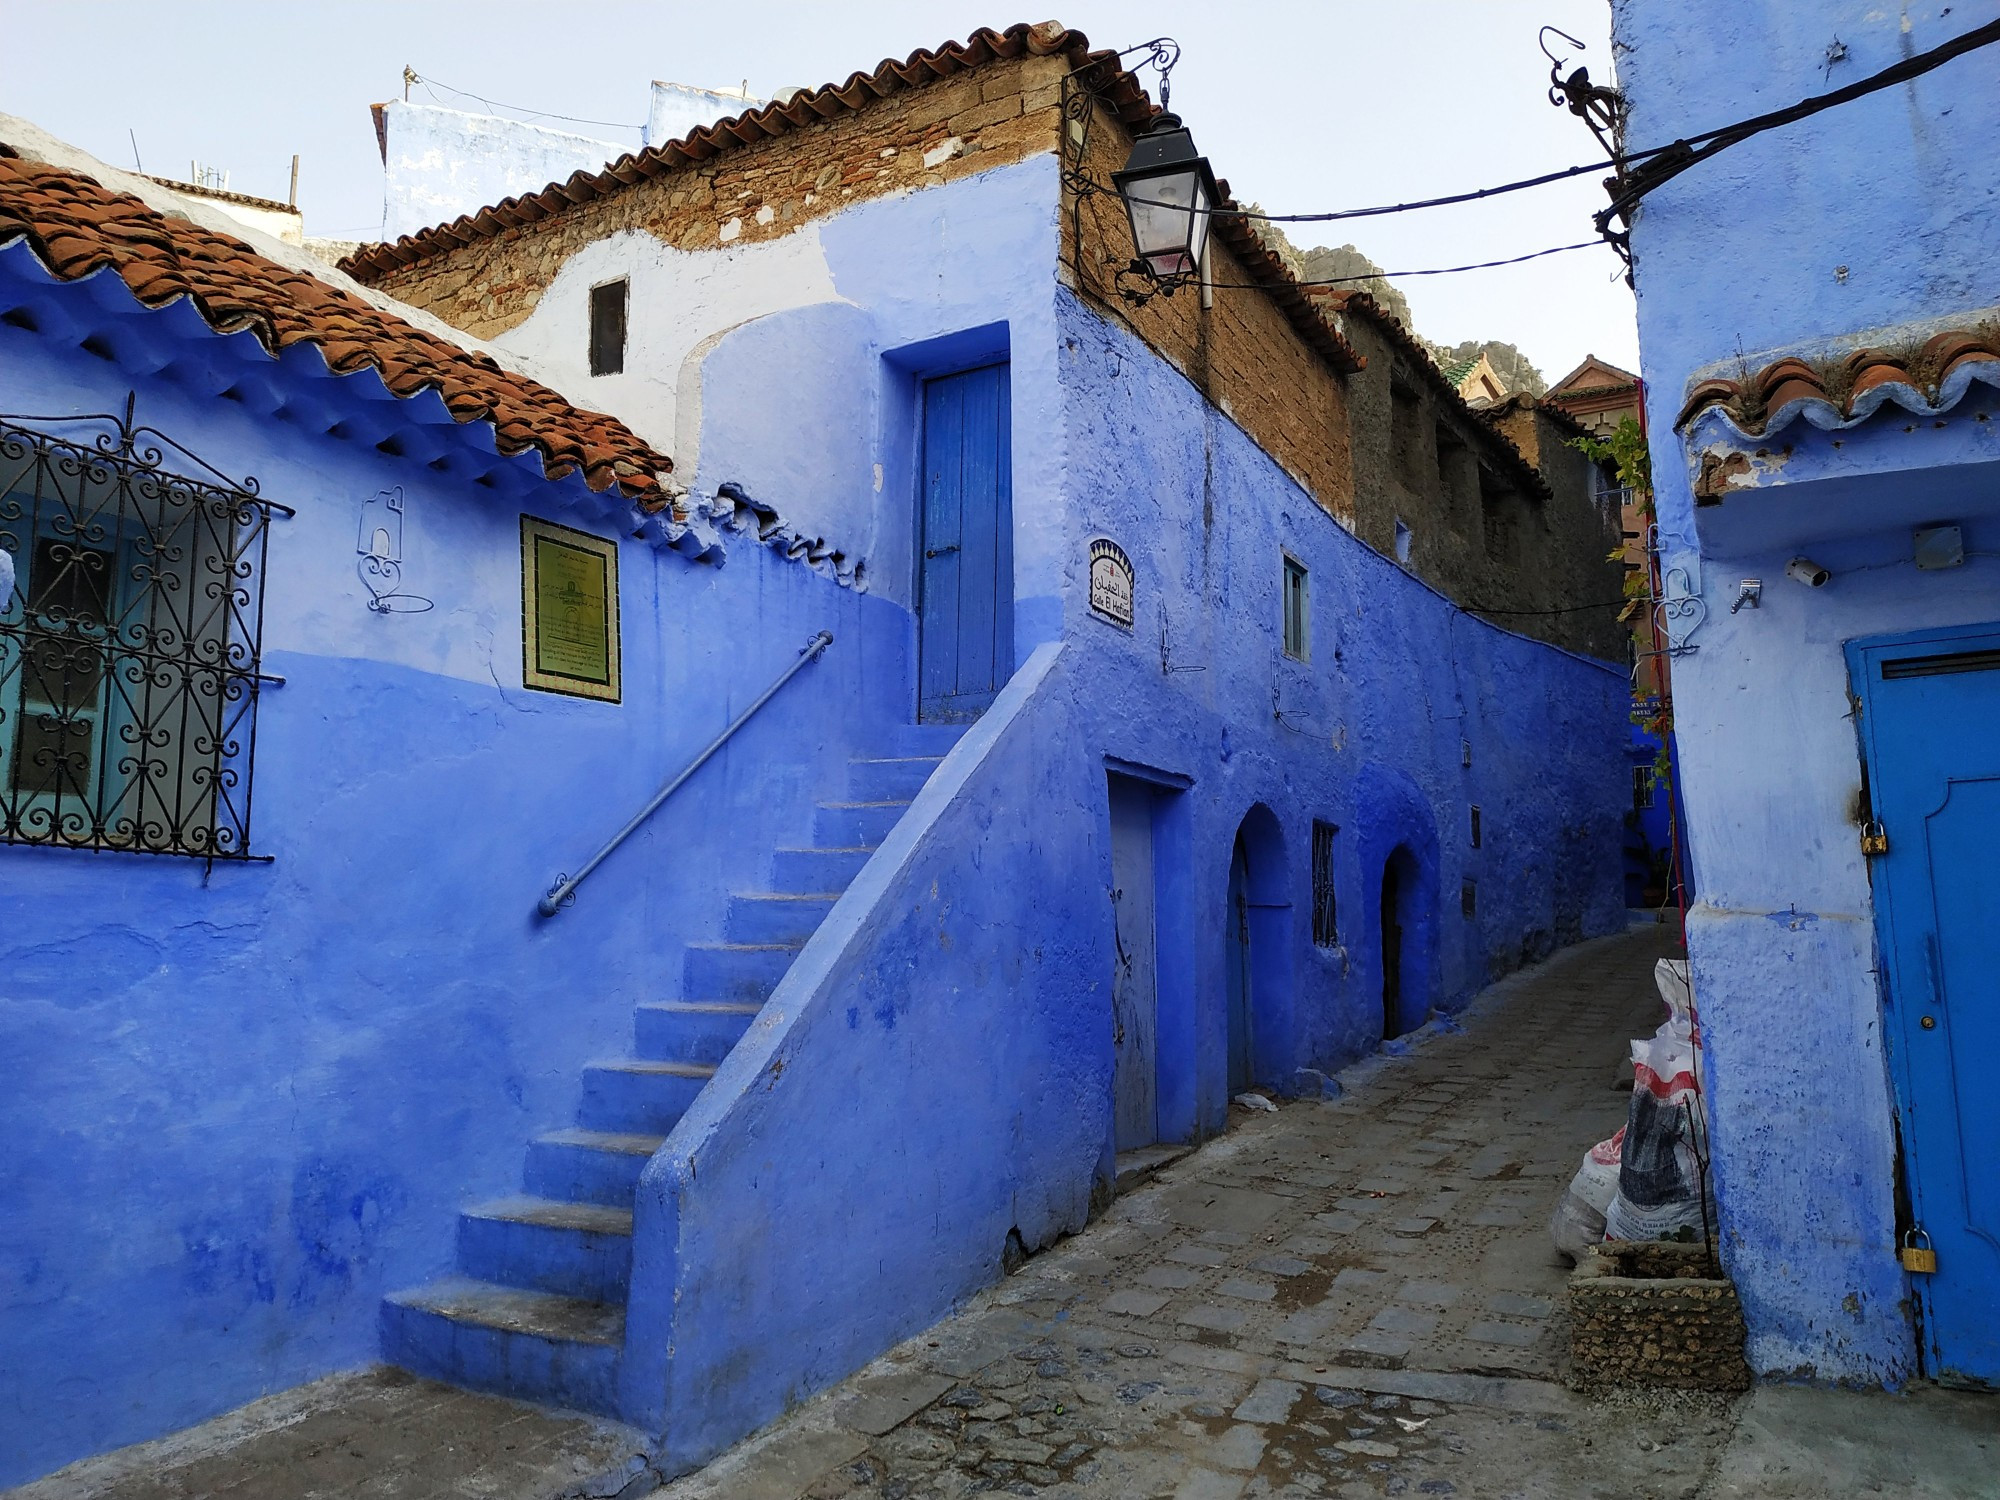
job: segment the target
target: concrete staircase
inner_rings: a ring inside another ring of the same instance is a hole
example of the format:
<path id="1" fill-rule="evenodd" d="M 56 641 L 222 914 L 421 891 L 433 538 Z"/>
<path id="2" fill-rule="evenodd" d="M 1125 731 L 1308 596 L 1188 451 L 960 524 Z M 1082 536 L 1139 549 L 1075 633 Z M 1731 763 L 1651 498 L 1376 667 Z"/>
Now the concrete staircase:
<path id="1" fill-rule="evenodd" d="M 541 1136 L 528 1146 L 522 1193 L 468 1208 L 460 1215 L 455 1274 L 387 1297 L 381 1314 L 384 1358 L 411 1371 L 466 1387 L 615 1416 L 632 1251 L 633 1197 L 641 1170 L 747 1028 L 818 926 L 958 738 L 963 726 L 902 725 L 884 756 L 849 762 L 844 799 L 817 805 L 810 845 L 775 850 L 770 888 L 731 896 L 721 941 L 686 945 L 682 999 L 638 1005 L 632 1055 L 587 1066 L 575 1126 Z"/>

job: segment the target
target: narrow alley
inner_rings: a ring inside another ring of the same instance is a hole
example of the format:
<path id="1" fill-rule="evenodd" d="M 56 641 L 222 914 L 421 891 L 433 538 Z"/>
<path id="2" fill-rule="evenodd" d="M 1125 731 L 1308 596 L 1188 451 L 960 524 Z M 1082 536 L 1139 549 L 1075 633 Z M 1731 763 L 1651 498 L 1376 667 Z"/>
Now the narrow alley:
<path id="1" fill-rule="evenodd" d="M 278 1474 L 300 1496 L 661 1496 L 663 1500 L 920 1500 L 985 1493 L 1224 1500 L 1255 1496 L 1805 1497 L 1847 1493 L 1937 1497 L 1990 1494 L 1992 1442 L 1980 1398 L 1932 1390 L 1906 1397 L 1764 1387 L 1748 1399 L 1666 1392 L 1590 1398 L 1564 1387 L 1563 1266 L 1551 1252 L 1545 1221 L 1582 1152 L 1621 1123 L 1628 1098 L 1618 1072 L 1625 1041 L 1654 1025 L 1653 961 L 1669 951 L 1668 929 L 1646 927 L 1572 948 L 1487 990 L 1456 1030 L 1427 1033 L 1343 1075 L 1341 1099 L 1233 1112 L 1232 1130 L 1122 1196 L 1107 1215 L 939 1324 L 707 1467 L 660 1490 L 622 1430 L 384 1372 L 334 1379 L 166 1441 L 87 1462 L 19 1492 L 20 1500 L 156 1500 L 257 1493 Z M 1855 1444 L 1848 1407 L 1870 1406 L 1867 1442 Z"/>

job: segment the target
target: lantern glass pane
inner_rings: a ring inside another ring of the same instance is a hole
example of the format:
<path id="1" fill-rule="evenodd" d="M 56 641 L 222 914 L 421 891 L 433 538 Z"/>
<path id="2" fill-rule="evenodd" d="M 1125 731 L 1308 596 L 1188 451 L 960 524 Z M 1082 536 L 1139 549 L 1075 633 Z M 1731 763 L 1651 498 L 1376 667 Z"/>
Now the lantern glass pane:
<path id="1" fill-rule="evenodd" d="M 1199 171 L 1191 164 L 1185 168 L 1124 183 L 1136 248 L 1157 275 L 1169 276 L 1197 269 L 1201 243 L 1205 236 L 1208 203 Z"/>

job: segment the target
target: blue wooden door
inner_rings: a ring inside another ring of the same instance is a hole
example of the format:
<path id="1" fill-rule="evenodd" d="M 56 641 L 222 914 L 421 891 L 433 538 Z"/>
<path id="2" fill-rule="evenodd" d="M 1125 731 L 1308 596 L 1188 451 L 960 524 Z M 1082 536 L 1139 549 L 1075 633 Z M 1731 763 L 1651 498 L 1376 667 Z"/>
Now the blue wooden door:
<path id="1" fill-rule="evenodd" d="M 1000 364 L 924 382 L 923 482 L 918 589 L 919 635 L 919 719 L 934 722 L 970 722 L 988 707 L 1013 669 L 1009 366 Z"/>
<path id="2" fill-rule="evenodd" d="M 1921 1306 L 1925 1364 L 1929 1375 L 2000 1384 L 2000 1098 L 1992 1082 L 2000 1073 L 2000 880 L 1995 873 L 2000 841 L 2000 627 L 1988 626 L 1852 643 L 1849 668 L 1858 697 L 1873 809 L 1887 836 L 1889 850 L 1871 861 L 1879 935 L 1886 971 L 1885 1033 L 1897 1088 L 1911 1209 L 1937 1254 L 1937 1271 L 1910 1277 Z"/>
<path id="3" fill-rule="evenodd" d="M 1153 840 L 1154 788 L 1135 779 L 1113 774 L 1108 776 L 1112 864 L 1115 969 L 1112 982 L 1114 1148 L 1121 1151 L 1152 1145 L 1159 1140 L 1157 1096 L 1157 946 Z"/>

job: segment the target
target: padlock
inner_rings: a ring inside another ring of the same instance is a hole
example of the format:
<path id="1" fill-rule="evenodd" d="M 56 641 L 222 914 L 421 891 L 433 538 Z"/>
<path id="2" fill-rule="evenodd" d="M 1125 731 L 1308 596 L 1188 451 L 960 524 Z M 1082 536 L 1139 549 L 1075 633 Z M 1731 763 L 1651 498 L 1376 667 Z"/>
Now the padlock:
<path id="1" fill-rule="evenodd" d="M 1905 1270 L 1914 1274 L 1934 1274 L 1938 1267 L 1937 1253 L 1930 1245 L 1930 1237 L 1920 1226 L 1905 1233 L 1899 1255 L 1900 1262 Z M 1915 1242 L 1920 1236 L 1923 1241 L 1921 1246 Z"/>
<path id="2" fill-rule="evenodd" d="M 1866 858 L 1884 855 L 1890 850 L 1886 830 L 1880 821 L 1872 820 L 1863 824 L 1861 835 L 1861 851 Z"/>

